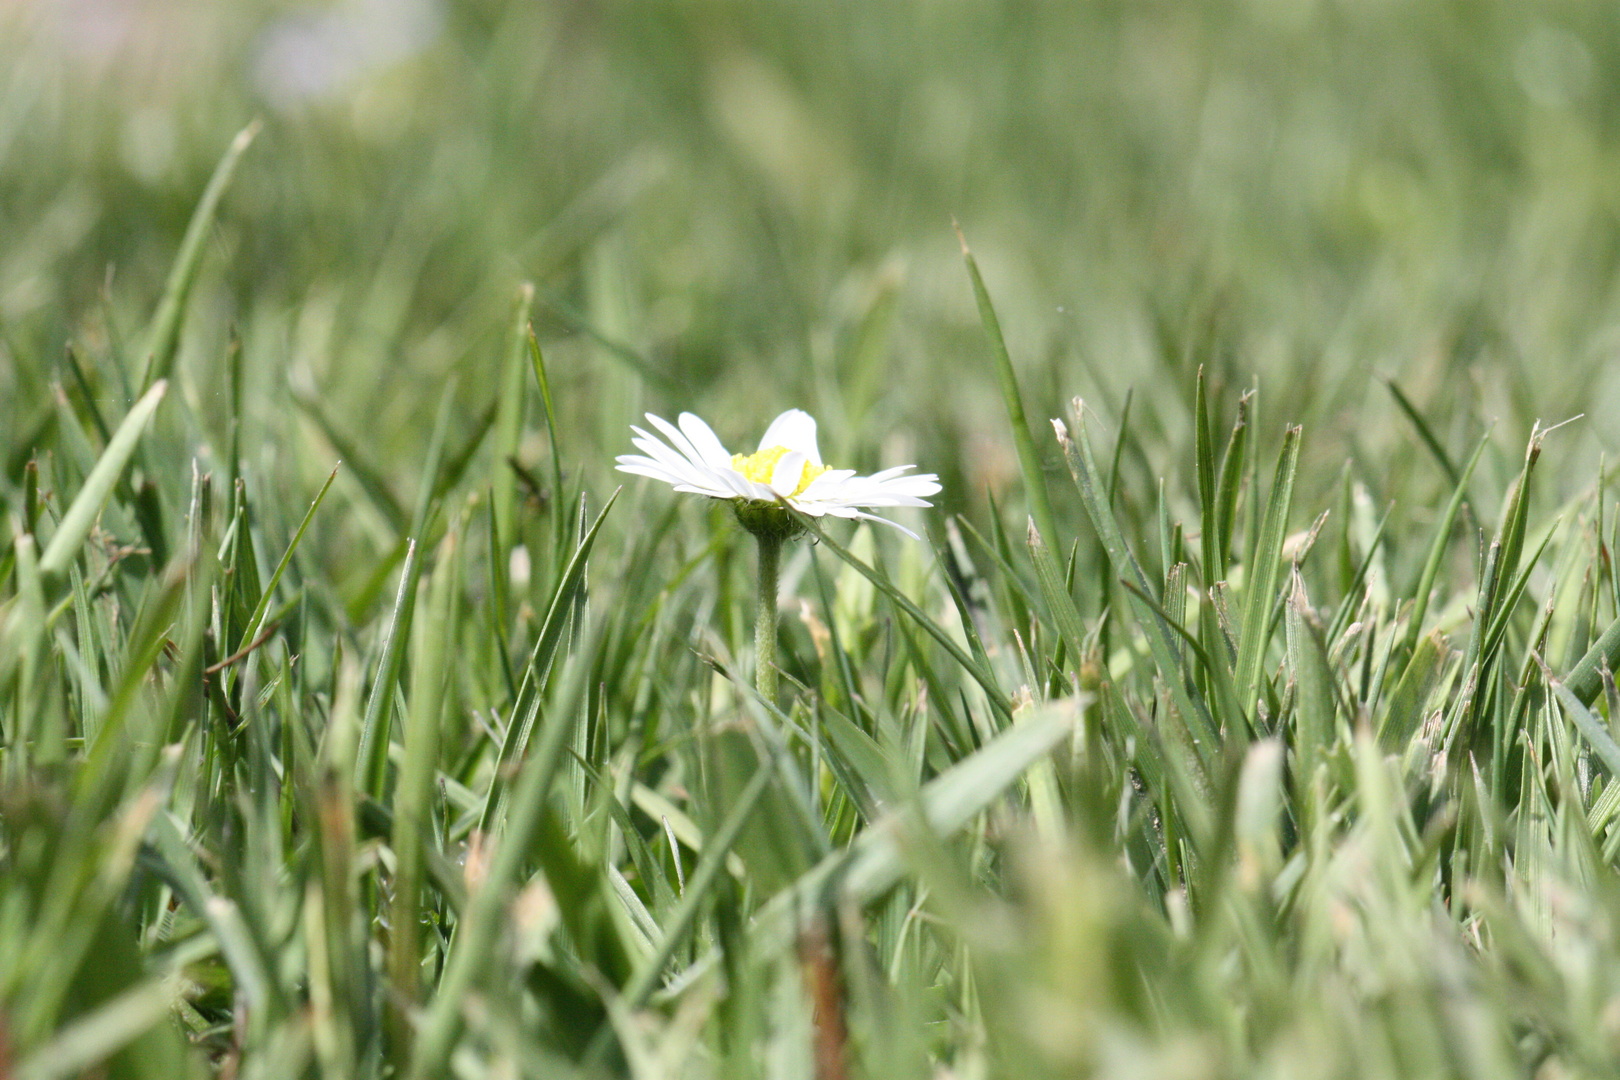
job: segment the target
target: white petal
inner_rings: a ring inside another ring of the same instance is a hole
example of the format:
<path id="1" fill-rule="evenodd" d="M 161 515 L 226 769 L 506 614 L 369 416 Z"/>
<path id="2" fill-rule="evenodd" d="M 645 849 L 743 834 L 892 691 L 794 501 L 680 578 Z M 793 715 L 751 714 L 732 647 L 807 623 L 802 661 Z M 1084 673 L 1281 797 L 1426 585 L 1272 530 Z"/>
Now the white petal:
<path id="1" fill-rule="evenodd" d="M 648 412 L 645 417 L 669 440 L 670 445 L 694 464 L 702 466 L 708 464 L 705 458 L 682 432 L 674 425 Z"/>
<path id="2" fill-rule="evenodd" d="M 688 487 L 687 478 L 674 474 L 660 466 L 645 459 L 638 459 L 646 464 L 621 460 L 617 467 L 617 471 L 648 477 L 670 484 L 678 490 L 684 487 Z"/>
<path id="3" fill-rule="evenodd" d="M 921 540 L 920 536 L 908 528 L 893 521 L 873 515 L 861 513 L 856 515 L 861 519 L 885 524 L 897 529 L 915 540 Z"/>
<path id="4" fill-rule="evenodd" d="M 778 497 L 776 491 L 768 485 L 750 481 L 744 480 L 748 490 L 747 497 L 753 500 L 774 503 Z"/>
<path id="5" fill-rule="evenodd" d="M 932 505 L 925 500 L 899 495 L 875 493 L 863 493 L 854 495 L 836 497 L 823 500 L 835 504 L 863 507 L 887 507 L 904 506 L 927 507 Z"/>
<path id="6" fill-rule="evenodd" d="M 805 454 L 796 450 L 790 450 L 777 461 L 772 472 L 770 486 L 776 493 L 784 497 L 792 496 L 799 486 L 807 461 Z"/>
<path id="7" fill-rule="evenodd" d="M 651 436 L 642 432 L 639 437 L 632 439 L 634 445 L 645 452 L 649 458 L 675 475 L 691 480 L 695 480 L 708 476 L 712 471 L 701 465 L 690 460 Z"/>
<path id="8" fill-rule="evenodd" d="M 819 466 L 823 463 L 817 445 L 817 422 L 805 411 L 793 409 L 780 414 L 767 429 L 758 447 L 762 451 L 777 446 L 801 452 L 812 464 Z"/>
<path id="9" fill-rule="evenodd" d="M 699 417 L 689 412 L 682 412 L 678 419 L 680 429 L 687 437 L 706 463 L 714 468 L 729 468 L 732 457 L 708 424 Z"/>
<path id="10" fill-rule="evenodd" d="M 885 470 L 862 479 L 867 482 L 914 495 L 930 495 L 941 490 L 935 474 L 919 474 L 912 476 L 902 476 L 906 471 L 916 466 L 906 465 Z"/>
<path id="11" fill-rule="evenodd" d="M 673 484 L 682 481 L 669 471 L 651 460 L 637 456 L 626 455 L 618 458 L 616 467 L 618 471 L 649 477 Z"/>
<path id="12" fill-rule="evenodd" d="M 742 475 L 728 467 L 712 470 L 712 475 L 716 483 L 724 487 L 726 491 L 726 497 L 733 498 L 738 497 L 753 498 L 749 483 Z"/>

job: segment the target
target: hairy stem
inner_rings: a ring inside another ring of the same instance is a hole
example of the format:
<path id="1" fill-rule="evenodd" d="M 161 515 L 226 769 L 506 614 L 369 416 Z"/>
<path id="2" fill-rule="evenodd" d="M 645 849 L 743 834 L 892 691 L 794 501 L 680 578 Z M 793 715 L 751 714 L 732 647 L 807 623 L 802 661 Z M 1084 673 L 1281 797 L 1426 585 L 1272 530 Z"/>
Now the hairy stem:
<path id="1" fill-rule="evenodd" d="M 774 704 L 777 700 L 778 676 L 776 665 L 778 572 L 783 541 L 782 536 L 758 532 L 759 577 L 755 632 L 756 688 L 764 698 Z"/>

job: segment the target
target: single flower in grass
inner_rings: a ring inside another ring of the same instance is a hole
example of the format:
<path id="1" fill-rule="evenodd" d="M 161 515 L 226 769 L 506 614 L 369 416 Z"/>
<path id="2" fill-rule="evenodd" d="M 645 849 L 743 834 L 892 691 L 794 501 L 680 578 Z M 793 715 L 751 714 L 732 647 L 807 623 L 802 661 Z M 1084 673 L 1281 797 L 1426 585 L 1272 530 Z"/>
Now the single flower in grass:
<path id="1" fill-rule="evenodd" d="M 769 425 L 754 454 L 730 454 L 706 422 L 691 413 L 680 414 L 677 426 L 649 413 L 646 418 L 668 443 L 635 426 L 633 444 L 645 454 L 618 456 L 618 470 L 665 481 L 679 491 L 730 501 L 740 523 L 757 538 L 759 553 L 759 588 L 755 632 L 756 688 L 773 705 L 777 698 L 777 670 L 775 664 L 778 570 L 782 543 L 801 532 L 798 521 L 784 506 L 814 517 L 830 516 L 883 522 L 917 538 L 908 528 L 868 512 L 872 508 L 931 505 L 924 498 L 942 490 L 933 474 L 905 475 L 915 466 L 907 465 L 866 476 L 825 466 L 818 451 L 816 421 L 800 409 L 784 411 Z"/>
<path id="2" fill-rule="evenodd" d="M 677 425 L 649 413 L 646 418 L 667 442 L 636 426 L 633 442 L 645 455 L 618 456 L 618 470 L 666 481 L 679 491 L 733 501 L 740 523 L 757 535 L 771 531 L 787 538 L 798 531 L 790 515 L 781 512 L 781 502 L 811 517 L 827 516 L 878 521 L 917 537 L 908 528 L 866 511 L 879 508 L 932 505 L 923 498 L 941 491 L 933 474 L 906 475 L 915 465 L 900 466 L 866 476 L 824 465 L 818 450 L 816 420 L 800 409 L 784 411 L 769 425 L 754 454 L 730 454 L 706 422 L 691 413 L 681 413 Z"/>

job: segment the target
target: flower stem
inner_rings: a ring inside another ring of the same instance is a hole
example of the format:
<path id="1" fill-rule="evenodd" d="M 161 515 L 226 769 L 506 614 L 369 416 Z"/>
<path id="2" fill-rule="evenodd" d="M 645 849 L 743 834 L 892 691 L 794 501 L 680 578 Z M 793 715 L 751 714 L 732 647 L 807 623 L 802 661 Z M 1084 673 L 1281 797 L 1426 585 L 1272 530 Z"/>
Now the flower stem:
<path id="1" fill-rule="evenodd" d="M 758 543 L 759 578 L 755 633 L 756 688 L 765 699 L 774 704 L 777 700 L 778 676 L 776 665 L 778 572 L 783 539 L 780 535 L 762 532 L 755 535 Z"/>

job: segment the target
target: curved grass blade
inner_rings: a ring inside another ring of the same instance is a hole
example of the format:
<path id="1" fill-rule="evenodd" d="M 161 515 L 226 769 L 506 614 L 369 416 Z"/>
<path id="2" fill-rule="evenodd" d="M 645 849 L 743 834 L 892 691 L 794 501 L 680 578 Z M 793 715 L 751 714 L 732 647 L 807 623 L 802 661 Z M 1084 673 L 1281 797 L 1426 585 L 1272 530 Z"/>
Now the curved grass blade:
<path id="1" fill-rule="evenodd" d="M 1060 642 L 1077 661 L 1084 656 L 1084 627 L 1066 581 L 1048 547 L 1039 533 L 1034 521 L 1030 519 L 1027 541 L 1035 566 L 1039 585 L 1058 631 Z M 1072 580 L 1072 565 L 1068 580 Z"/>
<path id="2" fill-rule="evenodd" d="M 1573 696 L 1584 706 L 1590 706 L 1603 688 L 1603 671 L 1607 670 L 1611 672 L 1620 667 L 1620 617 L 1617 617 L 1588 649 L 1581 659 L 1564 678 L 1563 682 Z"/>
<path id="3" fill-rule="evenodd" d="M 390 843 L 395 859 L 388 953 L 390 992 L 386 1017 L 392 1059 L 401 1064 L 407 1059 L 413 1031 L 406 1012 L 421 1001 L 421 920 L 423 873 L 432 839 L 431 800 L 440 751 L 441 719 L 450 683 L 451 654 L 458 623 L 461 572 L 460 535 L 454 527 L 441 544 L 438 559 L 428 585 L 429 605 L 414 650 L 411 692 L 404 733 L 404 753 L 393 803 L 393 829 Z"/>
<path id="4" fill-rule="evenodd" d="M 788 508 L 804 528 L 833 551 L 837 556 L 870 581 L 945 648 L 951 655 L 982 687 L 992 706 L 1007 722 L 1011 722 L 1011 711 L 1004 692 L 990 673 L 981 664 L 970 658 L 942 628 L 925 614 L 883 574 L 863 562 L 827 536 L 814 519 Z"/>
<path id="5" fill-rule="evenodd" d="M 560 500 L 563 496 L 563 479 L 553 399 L 541 349 L 531 324 L 527 328 L 527 339 L 530 358 L 541 393 L 546 420 L 554 488 L 552 494 L 552 500 Z"/>
<path id="6" fill-rule="evenodd" d="M 261 124 L 256 119 L 237 134 L 215 169 L 189 222 L 158 307 L 147 330 L 143 346 L 145 369 L 142 381 L 143 390 L 168 376 L 172 370 L 187 302 L 199 268 L 207 234 L 213 223 L 220 200 L 228 187 L 241 158 L 259 131 Z"/>
<path id="7" fill-rule="evenodd" d="M 1429 425 L 1391 377 L 1382 379 L 1401 411 L 1412 423 L 1416 429 L 1420 439 L 1435 458 L 1450 484 L 1455 488 L 1464 486 L 1467 480 L 1466 473 L 1460 473 L 1433 433 Z"/>
<path id="8" fill-rule="evenodd" d="M 124 469 L 135 452 L 140 436 L 166 393 L 167 381 L 159 381 L 150 388 L 132 408 L 118 428 L 108 446 L 87 477 L 83 486 L 68 508 L 39 561 L 40 574 L 48 576 L 63 574 L 78 553 Z"/>
<path id="9" fill-rule="evenodd" d="M 1208 569 L 1208 584 L 1224 580 L 1231 555 L 1231 540 L 1247 457 L 1247 440 L 1250 404 L 1254 394 L 1251 390 L 1240 397 L 1237 404 L 1237 415 L 1223 455 L 1219 481 L 1217 486 L 1214 518 L 1216 563 L 1213 569 Z"/>
<path id="10" fill-rule="evenodd" d="M 266 622 L 266 618 L 275 590 L 291 561 L 315 514 L 332 485 L 341 466 L 341 462 L 332 471 L 319 491 L 294 534 L 284 554 L 261 593 L 258 603 L 249 618 L 236 652 L 240 653 L 248 648 L 256 639 Z"/>
<path id="11" fill-rule="evenodd" d="M 1589 708 L 1565 682 L 1561 682 L 1549 675 L 1548 681 L 1563 708 L 1565 713 L 1598 755 L 1611 777 L 1620 777 L 1620 748 L 1604 721 L 1592 713 Z"/>
<path id="12" fill-rule="evenodd" d="M 1041 463 L 1025 413 L 1015 373 L 996 314 L 976 261 L 959 227 L 957 232 L 966 266 L 971 280 L 982 324 L 990 341 L 999 386 L 1023 476 L 1031 517 L 1048 544 L 1058 543 L 1058 536 Z"/>
<path id="13" fill-rule="evenodd" d="M 901 880 L 906 870 L 905 839 L 907 829 L 919 820 L 937 837 L 946 838 L 963 828 L 998 799 L 1023 773 L 1071 736 L 1079 714 L 1074 698 L 1040 707 L 922 786 L 911 809 L 890 815 L 860 833 L 848 847 L 833 852 L 791 885 L 768 900 L 755 912 L 750 934 L 755 948 L 767 956 L 791 945 L 803 910 L 822 899 L 835 883 L 843 899 L 857 906 L 872 902 Z M 676 994 L 707 971 L 718 957 L 711 951 L 687 969 L 667 990 Z"/>
<path id="14" fill-rule="evenodd" d="M 51 1039 L 21 1061 L 10 1075 L 16 1080 L 62 1080 L 83 1075 L 102 1075 L 96 1066 L 155 1026 L 164 1022 L 181 995 L 185 983 L 178 975 L 169 975 L 139 983 L 61 1028 Z"/>

